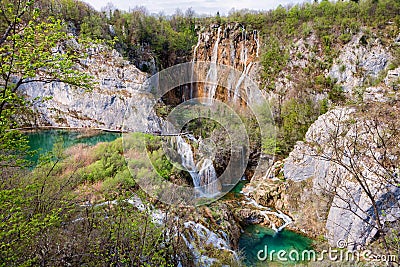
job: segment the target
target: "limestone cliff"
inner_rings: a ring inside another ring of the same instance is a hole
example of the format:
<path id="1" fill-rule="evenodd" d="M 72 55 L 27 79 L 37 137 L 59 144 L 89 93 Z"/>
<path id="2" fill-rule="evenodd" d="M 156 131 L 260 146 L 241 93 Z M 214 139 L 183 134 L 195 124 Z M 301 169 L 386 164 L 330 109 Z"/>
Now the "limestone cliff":
<path id="1" fill-rule="evenodd" d="M 370 79 L 375 79 L 384 71 L 392 57 L 389 51 L 389 47 L 385 47 L 379 38 L 370 38 L 370 40 L 361 32 L 354 36 L 351 42 L 350 42 L 343 47 L 343 51 L 335 61 L 329 72 L 329 76 L 336 80 L 343 88 L 344 92 L 350 92 L 352 93 L 364 85 Z"/>
<path id="2" fill-rule="evenodd" d="M 93 90 L 89 91 L 58 82 L 53 82 L 48 84 L 32 83 L 27 84 L 20 89 L 20 93 L 26 95 L 28 100 L 32 102 L 33 116 L 25 117 L 23 122 L 25 126 L 41 126 L 48 125 L 55 126 L 78 127 L 101 128 L 113 130 L 121 130 L 125 121 L 126 130 L 144 131 L 148 130 L 153 131 L 158 129 L 161 122 L 152 109 L 154 103 L 147 92 L 143 90 L 142 84 L 148 76 L 139 70 L 121 57 L 117 51 L 101 46 L 95 46 L 87 50 L 88 57 L 81 60 L 81 67 L 83 71 L 93 76 L 95 84 Z"/>
<path id="3" fill-rule="evenodd" d="M 390 149 L 383 151 L 376 145 L 371 132 L 365 128 L 368 121 L 360 120 L 359 115 L 354 109 L 340 108 L 331 111 L 319 118 L 312 126 L 307 133 L 305 142 L 300 142 L 285 161 L 283 171 L 286 179 L 299 183 L 300 182 L 310 180 L 303 190 L 303 195 L 297 206 L 288 207 L 294 211 L 298 212 L 295 216 L 304 221 L 305 218 L 320 217 L 320 223 L 324 224 L 328 241 L 334 246 L 338 240 L 346 240 L 350 248 L 359 248 L 374 240 L 377 230 L 373 204 L 364 191 L 363 186 L 367 186 L 374 196 L 380 212 L 382 223 L 395 221 L 400 218 L 400 208 L 398 204 L 400 200 L 400 189 L 395 182 L 391 183 L 391 177 L 385 177 L 394 175 L 399 170 L 394 167 L 398 156 Z M 309 207 L 314 200 L 319 202 L 319 209 L 306 214 L 299 211 L 304 207 Z M 382 164 L 383 158 L 388 156 L 394 165 L 389 167 Z M 352 145 L 358 151 L 353 154 L 345 154 L 352 152 L 347 149 Z M 353 175 L 359 175 L 365 183 L 359 183 Z M 382 133 L 389 129 L 387 125 L 382 125 Z M 364 124 L 353 122 L 349 124 L 350 120 L 358 120 Z M 340 153 L 339 159 L 335 153 Z M 340 135 L 333 135 L 339 131 Z M 384 157 L 383 153 L 389 153 Z M 348 167 L 354 165 L 354 169 Z M 323 233 L 323 229 L 318 229 Z"/>

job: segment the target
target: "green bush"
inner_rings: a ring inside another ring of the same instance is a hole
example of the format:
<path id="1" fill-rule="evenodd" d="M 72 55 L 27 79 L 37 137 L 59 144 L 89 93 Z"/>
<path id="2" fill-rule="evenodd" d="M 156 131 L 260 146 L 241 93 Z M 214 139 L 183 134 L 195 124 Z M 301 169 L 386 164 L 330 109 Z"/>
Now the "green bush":
<path id="1" fill-rule="evenodd" d="M 102 185 L 102 189 L 106 192 L 113 192 L 118 191 L 121 189 L 128 190 L 134 187 L 136 183 L 132 175 L 128 169 L 129 168 L 125 168 L 124 170 L 118 172 L 115 176 L 116 177 L 110 177 L 105 180 Z"/>
<path id="2" fill-rule="evenodd" d="M 276 149 L 276 153 L 279 155 L 287 155 L 292 149 L 296 141 L 303 140 L 304 137 L 309 127 L 318 117 L 321 114 L 327 110 L 327 103 L 324 101 L 316 105 L 310 100 L 301 99 L 297 99 L 293 98 L 285 102 L 282 107 L 281 116 L 280 116 L 282 121 L 279 128 Z M 268 142 L 265 143 L 268 145 Z"/>
<path id="3" fill-rule="evenodd" d="M 332 101 L 333 103 L 340 104 L 344 102 L 346 98 L 342 86 L 335 84 L 332 89 L 328 92 L 328 99 Z"/>
<path id="4" fill-rule="evenodd" d="M 343 33 L 345 34 L 341 34 L 339 37 L 339 40 L 343 43 L 341 44 L 345 44 L 349 42 L 350 40 L 351 42 L 352 36 L 352 35 L 348 33 Z"/>

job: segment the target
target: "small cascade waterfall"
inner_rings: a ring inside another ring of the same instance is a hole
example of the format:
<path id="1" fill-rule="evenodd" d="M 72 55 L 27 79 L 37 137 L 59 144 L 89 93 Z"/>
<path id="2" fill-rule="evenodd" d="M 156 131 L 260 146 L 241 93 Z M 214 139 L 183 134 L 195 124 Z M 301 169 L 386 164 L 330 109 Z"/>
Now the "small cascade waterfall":
<path id="1" fill-rule="evenodd" d="M 215 258 L 211 258 L 207 256 L 202 254 L 195 245 L 197 239 L 204 244 L 208 245 L 212 245 L 214 248 L 231 253 L 233 255 L 234 259 L 239 260 L 238 254 L 233 250 L 231 248 L 228 240 L 225 239 L 223 235 L 221 236 L 217 233 L 212 231 L 200 223 L 197 223 L 193 221 L 189 221 L 184 223 L 185 228 L 193 230 L 193 234 L 189 234 L 187 238 L 184 234 L 181 236 L 185 243 L 188 248 L 193 252 L 194 256 L 194 261 L 197 266 L 203 266 L 205 267 L 214 266 L 217 261 Z"/>
<path id="2" fill-rule="evenodd" d="M 195 187 L 199 187 L 200 185 L 200 181 L 197 168 L 195 163 L 193 154 L 192 149 L 189 143 L 186 142 L 181 136 L 177 136 L 176 139 L 177 151 L 178 153 L 181 157 L 182 164 L 190 174 L 192 178 L 194 186 Z"/>
<path id="3" fill-rule="evenodd" d="M 211 65 L 206 77 L 206 81 L 207 83 L 205 87 L 209 98 L 212 103 L 212 101 L 216 93 L 218 76 L 217 69 L 217 65 L 216 67 L 218 56 L 218 48 L 220 40 L 221 27 L 218 28 L 217 38 L 214 45 L 211 57 Z"/>
<path id="4" fill-rule="evenodd" d="M 194 48 L 192 62 L 191 78 L 190 93 L 190 99 L 194 98 L 193 97 L 194 85 L 193 81 L 194 75 L 194 65 L 196 58 L 197 51 L 199 46 L 200 46 L 201 40 L 201 36 L 202 36 L 200 32 L 199 31 L 198 37 L 198 41 L 195 47 Z"/>
<path id="5" fill-rule="evenodd" d="M 202 163 L 198 175 L 200 179 L 201 183 L 201 185 L 207 185 L 206 190 L 205 190 L 208 195 L 214 195 L 218 193 L 219 193 L 218 187 L 217 186 L 215 182 L 217 175 L 215 169 L 213 165 L 213 161 L 210 159 L 204 159 Z"/>
<path id="6" fill-rule="evenodd" d="M 275 232 L 279 232 L 285 228 L 287 226 L 293 222 L 293 221 L 290 217 L 279 210 L 275 211 L 273 211 L 269 208 L 261 205 L 256 202 L 255 200 L 250 197 L 249 196 L 249 192 L 245 193 L 242 193 L 247 201 L 247 204 L 254 206 L 258 211 L 259 209 L 260 214 L 269 221 L 270 221 L 268 215 L 272 215 L 277 217 L 283 220 L 285 222 L 279 227 L 278 227 L 273 223 L 271 221 L 272 227 L 272 228 Z"/>
<path id="7" fill-rule="evenodd" d="M 206 195 L 214 195 L 219 193 L 219 189 L 216 183 L 217 177 L 218 179 L 212 160 L 208 158 L 200 159 L 196 164 L 191 145 L 181 136 L 177 136 L 175 141 L 177 151 L 181 159 L 181 163 L 191 175 L 193 183 L 195 188 L 205 187 L 202 193 Z M 197 141 L 193 136 L 188 139 Z"/>

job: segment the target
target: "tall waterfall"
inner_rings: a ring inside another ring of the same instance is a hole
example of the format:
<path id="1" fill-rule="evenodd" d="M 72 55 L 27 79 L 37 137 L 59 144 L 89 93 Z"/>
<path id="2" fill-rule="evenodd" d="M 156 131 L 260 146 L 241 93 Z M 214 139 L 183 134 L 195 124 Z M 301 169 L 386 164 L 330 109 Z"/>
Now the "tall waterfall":
<path id="1" fill-rule="evenodd" d="M 199 46 L 200 46 L 201 40 L 201 33 L 199 30 L 198 37 L 198 41 L 195 47 L 194 48 L 192 62 L 191 78 L 190 93 L 190 99 L 194 98 L 193 97 L 193 88 L 194 82 L 193 84 L 194 72 L 194 65 L 196 58 L 197 51 Z"/>
<path id="2" fill-rule="evenodd" d="M 182 166 L 185 167 L 191 176 L 195 188 L 205 187 L 204 188 L 201 193 L 205 195 L 214 195 L 219 193 L 219 189 L 216 182 L 218 178 L 212 160 L 208 158 L 202 158 L 197 160 L 197 165 L 194 157 L 191 145 L 181 136 L 177 136 L 175 140 L 177 153 L 180 155 L 181 161 Z M 197 141 L 193 136 L 189 139 Z"/>
<path id="3" fill-rule="evenodd" d="M 259 51 L 260 45 L 258 37 L 258 32 L 257 30 L 253 30 L 253 35 L 254 41 L 255 41 L 257 46 L 256 49 L 256 57 L 259 57 Z"/>
<path id="4" fill-rule="evenodd" d="M 199 61 L 205 61 L 211 64 L 200 77 L 204 78 L 206 84 L 199 86 L 199 95 L 209 98 L 207 102 L 211 105 L 216 97 L 226 100 L 228 99 L 233 102 L 238 102 L 244 92 L 248 93 L 246 87 L 246 78 L 252 69 L 256 66 L 255 62 L 258 60 L 261 46 L 258 31 L 255 30 L 248 32 L 244 26 L 237 27 L 238 24 L 230 24 L 218 27 L 218 30 L 212 27 L 207 31 L 202 32 L 199 36 L 197 45 L 194 47 L 192 63 Z M 216 83 L 224 83 L 226 87 L 221 93 L 221 95 L 216 96 L 218 87 Z M 229 68 L 217 68 L 217 64 L 223 64 L 229 66 Z M 195 85 L 192 83 L 191 92 L 192 96 L 195 92 Z M 192 77 L 197 74 L 192 68 Z"/>
<path id="5" fill-rule="evenodd" d="M 242 36 L 243 40 L 241 50 L 240 57 L 240 61 L 243 65 L 243 70 L 241 75 L 236 85 L 234 93 L 234 97 L 233 100 L 236 101 L 240 96 L 240 87 L 249 71 L 251 67 L 252 62 L 251 61 L 248 65 L 247 63 L 248 59 L 248 49 L 246 46 L 246 39 L 247 37 L 245 29 L 243 27 Z"/>
<path id="6" fill-rule="evenodd" d="M 217 87 L 218 74 L 217 71 L 217 65 L 216 67 L 218 56 L 218 48 L 220 40 L 221 27 L 218 28 L 217 38 L 214 45 L 213 50 L 211 57 L 211 65 L 206 77 L 206 85 L 205 87 L 208 94 L 208 98 L 209 98 L 211 102 L 215 95 Z"/>

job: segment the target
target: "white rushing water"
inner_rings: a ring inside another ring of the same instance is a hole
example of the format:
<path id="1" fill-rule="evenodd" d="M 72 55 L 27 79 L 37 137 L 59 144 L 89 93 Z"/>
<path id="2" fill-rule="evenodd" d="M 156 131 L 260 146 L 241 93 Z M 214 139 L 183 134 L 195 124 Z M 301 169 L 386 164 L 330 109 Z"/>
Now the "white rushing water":
<path id="1" fill-rule="evenodd" d="M 195 47 L 194 48 L 192 62 L 191 78 L 190 93 L 190 99 L 194 98 L 193 97 L 194 85 L 193 81 L 194 77 L 194 66 L 197 53 L 198 48 L 200 45 L 202 39 L 201 37 L 202 35 L 199 31 L 198 36 L 198 41 Z"/>
<path id="2" fill-rule="evenodd" d="M 242 35 L 243 41 L 241 46 L 240 61 L 241 62 L 243 66 L 243 70 L 239 79 L 235 87 L 234 95 L 233 100 L 234 102 L 238 100 L 240 97 L 240 88 L 248 73 L 251 68 L 252 63 L 251 61 L 248 65 L 247 63 L 248 59 L 248 49 L 246 45 L 246 40 L 247 36 L 246 31 L 243 27 Z"/>
<path id="3" fill-rule="evenodd" d="M 241 88 L 246 80 L 246 77 L 249 73 L 254 62 L 249 62 L 248 52 L 249 53 L 248 41 L 247 38 L 251 38 L 251 34 L 249 37 L 246 30 L 243 26 L 241 34 L 241 39 L 239 61 L 243 69 L 238 79 L 233 70 L 229 70 L 227 77 L 227 85 L 228 97 L 233 99 L 234 102 L 240 98 Z M 205 83 L 204 89 L 210 104 L 212 104 L 215 97 L 218 79 L 218 73 L 217 64 L 218 60 L 219 44 L 221 40 L 221 27 L 218 27 L 217 37 L 213 45 L 210 62 L 210 67 L 206 75 Z M 229 50 L 229 63 L 232 68 L 236 68 L 235 64 L 237 55 L 236 51 L 236 43 L 231 40 Z M 198 42 L 194 49 L 193 60 L 193 64 L 196 56 L 198 47 L 201 41 L 206 42 L 210 39 L 210 35 L 199 36 Z M 254 41 L 256 44 L 256 57 L 259 57 L 260 44 L 258 32 L 254 29 L 253 36 Z M 191 90 L 191 95 L 193 95 L 193 87 Z M 192 78 L 194 72 L 192 68 Z"/>
<path id="4" fill-rule="evenodd" d="M 234 84 L 235 78 L 235 71 L 234 71 L 231 69 L 229 69 L 229 74 L 227 82 L 227 85 L 228 95 L 230 99 L 233 95 Z M 233 41 L 231 41 L 230 44 L 230 66 L 234 67 L 235 63 L 236 53 L 235 46 Z"/>
<path id="5" fill-rule="evenodd" d="M 206 83 L 205 87 L 210 103 L 212 103 L 216 93 L 218 77 L 217 65 L 218 53 L 218 48 L 220 40 L 221 27 L 218 28 L 217 36 L 213 49 L 211 57 L 211 65 L 206 77 Z"/>
<path id="6" fill-rule="evenodd" d="M 211 196 L 219 193 L 219 189 L 216 183 L 217 178 L 218 178 L 214 167 L 212 159 L 208 158 L 202 158 L 198 159 L 196 164 L 194 155 L 192 150 L 192 146 L 181 136 L 176 136 L 175 139 L 177 152 L 180 156 L 182 166 L 190 173 L 195 188 L 205 187 L 204 188 L 201 193 L 207 196 Z M 188 139 L 194 142 L 199 142 L 192 136 L 188 134 Z"/>
<path id="7" fill-rule="evenodd" d="M 219 234 L 212 231 L 200 223 L 197 223 L 193 221 L 188 221 L 183 224 L 186 229 L 191 229 L 196 235 L 190 233 L 188 237 L 184 234 L 180 235 L 188 248 L 193 254 L 196 266 L 212 266 L 219 261 L 218 260 L 210 257 L 201 252 L 199 248 L 200 244 L 210 245 L 217 249 L 230 252 L 237 261 L 239 258 L 236 252 L 231 249 L 230 243 L 227 234 L 221 230 L 221 237 Z M 122 201 L 130 204 L 134 206 L 139 210 L 143 212 L 147 210 L 152 219 L 152 222 L 159 225 L 165 225 L 167 216 L 164 211 L 157 209 L 150 205 L 145 205 L 137 195 L 134 195 L 130 198 Z M 107 201 L 94 205 L 94 207 L 118 205 L 120 201 L 115 200 L 111 201 Z M 176 233 L 181 232 L 175 225 L 174 227 L 174 237 L 178 237 Z M 85 218 L 81 217 L 71 221 L 74 223 L 84 220 Z M 169 230 L 165 232 L 165 233 L 169 239 Z M 82 206 L 91 206 L 89 203 Z M 175 217 L 176 221 L 180 218 Z"/>
<path id="8" fill-rule="evenodd" d="M 215 195 L 219 193 L 219 190 L 217 185 L 216 184 L 217 175 L 215 169 L 213 165 L 213 160 L 207 158 L 197 164 L 200 166 L 198 175 L 200 180 L 200 185 L 202 186 L 206 186 L 204 193 L 209 196 Z"/>
<path id="9" fill-rule="evenodd" d="M 249 71 L 251 67 L 252 63 L 251 61 L 247 66 L 245 64 L 244 69 L 236 85 L 234 93 L 234 97 L 233 100 L 236 101 L 240 98 L 240 87 L 248 74 Z"/>
<path id="10" fill-rule="evenodd" d="M 255 41 L 257 46 L 256 49 L 256 57 L 259 57 L 259 51 L 260 45 L 258 37 L 258 31 L 256 30 L 253 31 L 253 35 L 254 41 Z"/>
<path id="11" fill-rule="evenodd" d="M 200 185 L 200 181 L 196 164 L 195 164 L 192 150 L 191 145 L 184 140 L 182 136 L 177 136 L 176 139 L 177 151 L 181 158 L 181 162 L 182 166 L 186 168 L 186 169 L 190 174 L 191 175 L 194 186 L 195 187 L 199 187 Z"/>
<path id="12" fill-rule="evenodd" d="M 215 232 L 211 231 L 206 227 L 200 223 L 198 223 L 191 221 L 189 221 L 184 223 L 185 228 L 193 230 L 196 234 L 196 236 L 189 236 L 189 238 L 182 236 L 183 239 L 187 246 L 193 253 L 195 257 L 194 261 L 195 261 L 196 266 L 212 266 L 217 260 L 202 254 L 199 249 L 192 245 L 195 243 L 196 239 L 201 241 L 204 245 L 211 245 L 215 248 L 222 250 L 229 251 L 233 255 L 236 260 L 238 260 L 238 256 L 236 252 L 231 249 L 229 242 L 222 238 L 217 234 Z"/>
<path id="13" fill-rule="evenodd" d="M 254 206 L 260 213 L 264 218 L 271 222 L 272 228 L 275 232 L 278 232 L 282 230 L 287 226 L 293 222 L 293 221 L 290 217 L 279 210 L 275 211 L 273 211 L 269 208 L 261 205 L 256 202 L 255 200 L 250 197 L 249 198 L 249 194 L 248 190 L 246 194 L 242 192 L 244 196 L 247 201 L 247 204 Z M 270 220 L 268 215 L 272 215 L 277 217 L 283 220 L 285 222 L 279 227 L 278 227 Z"/>

